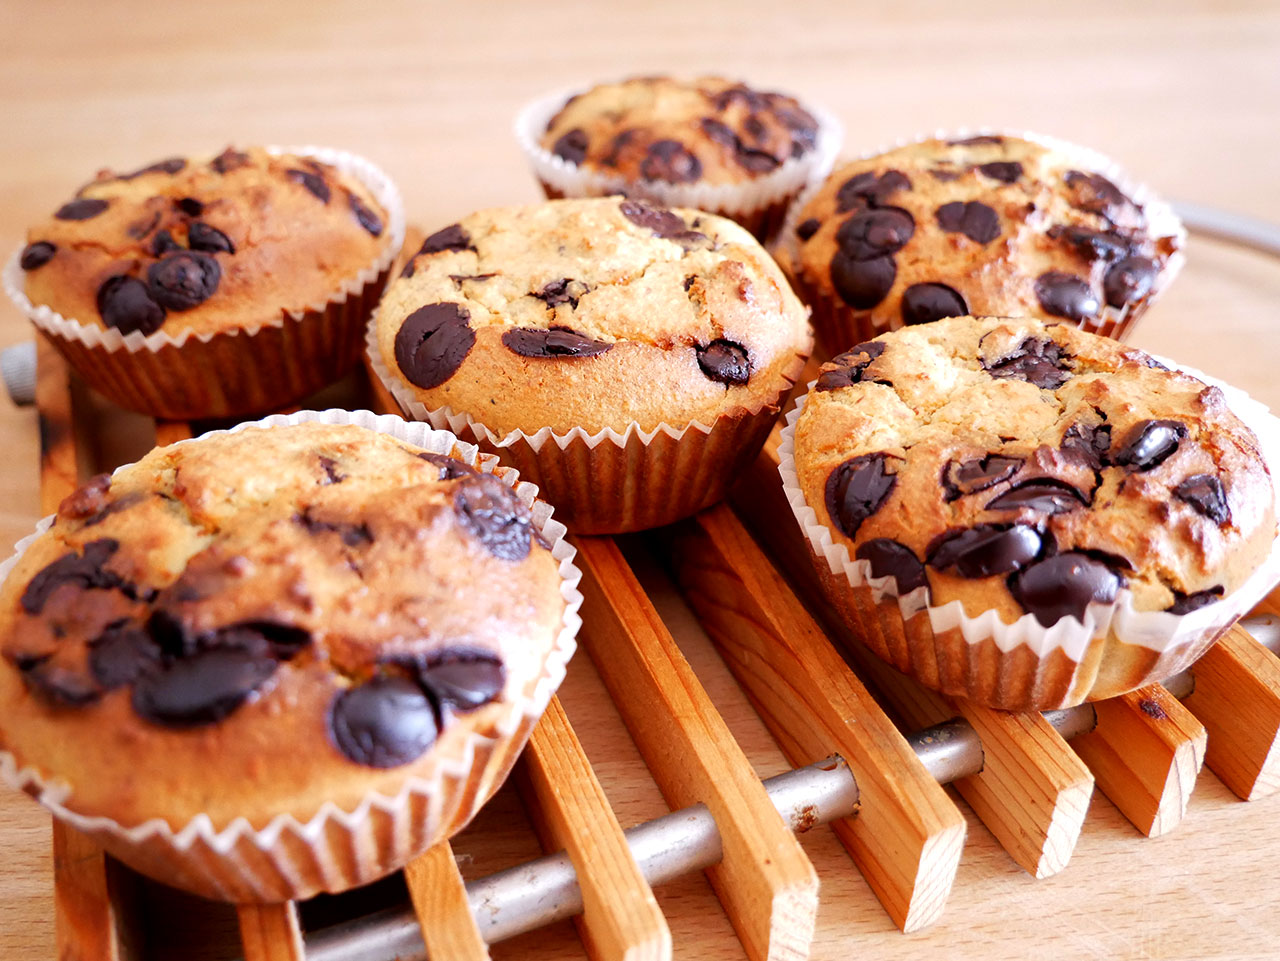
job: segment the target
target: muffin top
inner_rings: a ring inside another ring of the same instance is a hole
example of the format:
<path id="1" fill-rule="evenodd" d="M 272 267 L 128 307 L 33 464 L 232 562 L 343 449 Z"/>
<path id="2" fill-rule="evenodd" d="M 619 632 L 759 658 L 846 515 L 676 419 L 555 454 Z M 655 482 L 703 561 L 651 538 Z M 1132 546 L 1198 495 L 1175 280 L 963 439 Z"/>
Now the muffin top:
<path id="1" fill-rule="evenodd" d="M 62 502 L 52 527 L 29 546 L 0 589 L 0 747 L 71 788 L 65 806 L 130 825 L 161 817 L 177 828 L 203 812 L 220 828 L 241 815 L 259 829 L 281 812 L 306 820 L 327 800 L 351 811 L 370 790 L 393 796 L 410 776 L 431 777 L 445 758 L 457 758 L 469 731 L 490 732 L 512 704 L 530 695 L 563 624 L 560 566 L 532 527 L 529 511 L 501 479 L 362 427 L 306 424 L 217 435 L 157 450 L 115 474 L 96 478 Z"/>
<path id="2" fill-rule="evenodd" d="M 122 175 L 103 170 L 48 219 L 31 227 L 21 257 L 27 298 L 79 323 L 149 335 L 157 331 L 206 335 L 277 320 L 284 313 L 322 305 L 378 259 L 390 242 L 389 215 L 363 183 L 332 166 L 305 156 L 230 149 L 211 159 L 170 158 Z"/>
<path id="3" fill-rule="evenodd" d="M 377 338 L 382 361 L 396 380 L 429 410 L 447 407 L 466 413 L 496 433 L 612 429 L 705 423 L 737 408 L 756 409 L 775 402 L 796 376 L 811 343 L 806 315 L 777 266 L 748 232 L 729 220 L 693 210 L 673 210 L 617 197 L 554 201 L 533 206 L 484 210 L 433 234 L 387 290 L 378 310 Z"/>
<path id="4" fill-rule="evenodd" d="M 615 173 L 627 182 L 654 181 L 673 183 L 734 184 L 752 180 L 775 170 L 790 158 L 800 158 L 815 148 L 819 122 L 793 98 L 779 93 L 757 91 L 743 84 L 709 76 L 686 82 L 667 77 L 641 77 L 595 87 L 572 97 L 548 123 L 540 145 L 568 162 L 605 173 Z"/>
<path id="5" fill-rule="evenodd" d="M 1164 367 L 1144 353 L 1057 322 L 965 317 L 880 335 L 825 364 L 795 427 L 795 467 L 806 502 L 852 556 L 869 561 L 873 577 L 894 577 L 900 596 L 925 586 L 935 607 L 959 599 L 971 617 L 993 608 L 1007 624 L 1030 612 L 1046 627 L 1071 614 L 1082 620 L 1088 603 L 1114 601 L 1121 587 L 1132 591 L 1135 610 L 1186 613 L 1230 593 L 1242 584 L 1266 556 L 1276 535 L 1275 490 L 1254 436 L 1226 406 L 1221 390 Z"/>
<path id="6" fill-rule="evenodd" d="M 839 167 L 799 212 L 795 237 L 786 245 L 782 261 L 801 289 L 831 296 L 878 327 L 889 329 L 965 314 L 1058 317 L 1081 323 L 1098 322 L 1106 309 L 1140 312 L 1162 287 L 1168 267 L 1181 242 L 1177 229 L 1149 222 L 1147 211 L 1076 154 L 1027 140 L 1004 136 L 980 136 L 958 141 L 926 140 Z"/>

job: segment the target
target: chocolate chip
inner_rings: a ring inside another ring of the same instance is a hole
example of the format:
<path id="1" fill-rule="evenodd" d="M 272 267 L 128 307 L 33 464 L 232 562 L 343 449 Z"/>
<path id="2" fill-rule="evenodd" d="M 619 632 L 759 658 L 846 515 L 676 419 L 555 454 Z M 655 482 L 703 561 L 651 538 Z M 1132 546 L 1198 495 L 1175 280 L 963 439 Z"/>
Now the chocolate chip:
<path id="1" fill-rule="evenodd" d="M 285 661 L 290 660 L 312 641 L 311 632 L 295 625 L 274 621 L 254 620 L 234 623 L 220 628 L 199 638 L 197 642 L 200 648 L 231 647 Z M 368 539 L 373 540 L 364 525 L 360 525 Z"/>
<path id="2" fill-rule="evenodd" d="M 111 482 L 110 474 L 102 473 L 94 476 L 62 500 L 57 509 L 58 516 L 73 519 L 82 519 L 101 511 L 106 504 Z"/>
<path id="3" fill-rule="evenodd" d="M 950 286 L 939 283 L 918 283 L 905 288 L 901 301 L 901 314 L 905 325 L 914 325 L 932 322 L 940 319 L 967 315 L 969 310 L 964 298 Z"/>
<path id="4" fill-rule="evenodd" d="M 1063 385 L 1071 376 L 1064 366 L 1064 362 L 1069 356 L 1055 342 L 1041 338 L 1027 338 L 1011 353 L 992 364 L 983 361 L 984 366 L 992 377 L 1024 380 L 1042 389 L 1055 389 Z"/>
<path id="5" fill-rule="evenodd" d="M 861 382 L 863 374 L 868 366 L 884 352 L 886 345 L 880 341 L 869 341 L 858 345 L 832 359 L 831 364 L 839 365 L 834 369 L 823 371 L 819 376 L 815 389 L 819 391 L 827 391 L 839 389 Z"/>
<path id="6" fill-rule="evenodd" d="M 911 190 L 911 182 L 901 171 L 891 170 L 879 175 L 874 172 L 864 172 L 854 176 L 841 185 L 836 194 L 837 211 L 842 213 L 864 206 L 878 206 L 884 204 L 892 194 L 900 190 Z"/>
<path id="7" fill-rule="evenodd" d="M 204 204 L 196 198 L 189 197 L 185 197 L 175 201 L 175 205 L 185 214 L 190 217 L 198 217 L 202 215 L 204 210 Z"/>
<path id="8" fill-rule="evenodd" d="M 231 148 L 227 148 L 221 154 L 214 158 L 210 165 L 213 170 L 220 174 L 225 174 L 248 164 L 250 159 L 248 154 L 236 151 Z"/>
<path id="9" fill-rule="evenodd" d="M 180 172 L 185 168 L 187 161 L 182 157 L 171 157 L 136 170 L 129 174 L 121 175 L 120 180 L 131 180 L 144 175 L 154 173 L 162 173 L 172 175 Z"/>
<path id="10" fill-rule="evenodd" d="M 1023 167 L 1020 162 L 1012 161 L 998 161 L 979 165 L 977 169 L 985 176 L 1005 183 L 1013 183 L 1023 174 Z"/>
<path id="11" fill-rule="evenodd" d="M 145 216 L 130 224 L 126 229 L 127 234 L 132 238 L 140 240 L 148 235 L 159 223 L 161 219 L 161 213 L 158 211 L 153 211 L 149 217 Z"/>
<path id="12" fill-rule="evenodd" d="M 1100 303 L 1088 282 L 1077 276 L 1061 271 L 1049 271 L 1037 276 L 1034 287 L 1041 308 L 1051 315 L 1081 321 L 1095 317 L 1100 309 Z"/>
<path id="13" fill-rule="evenodd" d="M 1157 272 L 1155 264 L 1148 258 L 1131 255 L 1111 265 L 1104 276 L 1103 287 L 1107 304 L 1115 308 L 1121 308 L 1144 297 L 1151 291 Z"/>
<path id="14" fill-rule="evenodd" d="M 1049 557 L 1014 574 L 1009 581 L 1009 588 L 1014 599 L 1044 627 L 1051 627 L 1064 617 L 1073 616 L 1082 622 L 1090 602 L 1112 603 L 1124 582 L 1122 577 L 1101 561 L 1079 552 L 1067 552 Z"/>
<path id="15" fill-rule="evenodd" d="M 221 276 L 221 268 L 217 260 L 207 254 L 196 251 L 176 251 L 168 254 L 161 260 L 148 268 L 147 277 L 148 290 L 152 299 L 166 310 L 181 311 L 192 309 L 207 300 L 217 289 Z"/>
<path id="16" fill-rule="evenodd" d="M 557 139 L 552 148 L 554 154 L 573 164 L 580 164 L 585 159 L 589 144 L 589 138 L 585 131 L 580 128 L 575 128 L 570 130 Z"/>
<path id="17" fill-rule="evenodd" d="M 421 452 L 415 456 L 432 464 L 439 468 L 438 480 L 450 480 L 479 473 L 476 469 L 454 458 L 441 454 L 430 452 Z"/>
<path id="18" fill-rule="evenodd" d="M 620 202 L 620 211 L 627 219 L 638 226 L 651 230 L 657 237 L 670 238 L 689 232 L 689 227 L 682 218 L 669 209 L 651 204 L 642 200 L 627 199 Z"/>
<path id="19" fill-rule="evenodd" d="M 50 242 L 38 241 L 25 246 L 20 257 L 20 267 L 25 271 L 34 270 L 44 265 L 56 254 L 57 246 Z"/>
<path id="20" fill-rule="evenodd" d="M 953 146 L 999 145 L 1004 143 L 1004 138 L 993 135 L 978 135 L 967 138 L 947 141 L 948 145 Z"/>
<path id="21" fill-rule="evenodd" d="M 742 345 L 726 339 L 716 339 L 705 345 L 695 345 L 695 351 L 698 364 L 705 376 L 712 380 L 728 385 L 743 385 L 748 382 L 750 374 L 750 361 L 747 349 Z"/>
<path id="22" fill-rule="evenodd" d="M 963 461 L 950 460 L 944 465 L 941 481 L 947 502 L 987 489 L 1014 476 L 1024 463 L 1022 459 L 993 453 Z"/>
<path id="23" fill-rule="evenodd" d="M 446 382 L 456 373 L 475 342 L 475 335 L 469 324 L 469 310 L 455 303 L 435 303 L 419 308 L 405 319 L 396 336 L 394 349 L 397 365 L 411 383 L 425 389 L 432 389 Z"/>
<path id="24" fill-rule="evenodd" d="M 505 331 L 502 336 L 503 345 L 518 355 L 534 358 L 594 357 L 609 350 L 614 344 L 594 340 L 566 326 L 556 325 L 546 329 L 536 328 L 515 328 Z"/>
<path id="25" fill-rule="evenodd" d="M 469 234 L 460 225 L 455 223 L 439 230 L 426 238 L 420 248 L 417 255 L 432 254 L 447 251 L 473 250 Z"/>
<path id="26" fill-rule="evenodd" d="M 849 538 L 854 538 L 862 522 L 875 513 L 889 496 L 896 484 L 896 475 L 886 472 L 886 461 L 891 456 L 882 452 L 859 456 L 846 460 L 830 472 L 825 487 L 825 501 L 828 514 L 837 528 Z"/>
<path id="27" fill-rule="evenodd" d="M 302 185 L 312 194 L 323 203 L 327 204 L 331 196 L 329 185 L 321 175 L 315 172 L 292 168 L 286 171 L 287 178 Z"/>
<path id="28" fill-rule="evenodd" d="M 1197 474 L 1188 477 L 1174 488 L 1174 495 L 1191 506 L 1202 515 L 1219 525 L 1230 523 L 1231 515 L 1222 483 L 1217 476 L 1210 474 Z"/>
<path id="29" fill-rule="evenodd" d="M 696 181 L 701 177 L 702 169 L 701 164 L 697 157 L 676 140 L 664 139 L 653 142 L 648 149 L 647 154 L 639 167 L 643 179 L 679 183 Z"/>
<path id="30" fill-rule="evenodd" d="M 735 150 L 740 146 L 740 141 L 737 135 L 729 126 L 718 120 L 708 117 L 704 117 L 699 120 L 702 131 L 710 138 Z"/>
<path id="31" fill-rule="evenodd" d="M 505 667 L 498 657 L 490 653 L 461 650 L 444 652 L 431 658 L 418 671 L 418 681 L 434 694 L 440 703 L 449 705 L 457 712 L 472 711 L 492 701 L 501 693 L 505 683 Z"/>
<path id="32" fill-rule="evenodd" d="M 801 241 L 806 241 L 816 234 L 820 228 L 821 224 L 816 218 L 808 218 L 800 223 L 796 228 L 796 233 Z"/>
<path id="33" fill-rule="evenodd" d="M 735 153 L 735 160 L 745 169 L 755 173 L 767 173 L 777 168 L 781 162 L 777 157 L 766 151 L 748 148 L 740 144 Z"/>
<path id="34" fill-rule="evenodd" d="M 1090 261 L 1100 260 L 1111 261 L 1123 256 L 1129 249 L 1127 241 L 1120 235 L 1105 231 L 1100 231 L 1072 225 L 1055 225 L 1046 232 L 1049 237 L 1062 240 L 1074 248 L 1080 256 Z"/>
<path id="35" fill-rule="evenodd" d="M 946 232 L 961 232 L 975 242 L 985 244 L 999 236 L 1001 232 L 999 218 L 995 210 L 987 205 L 976 201 L 964 202 L 955 201 L 937 207 L 936 216 L 938 224 Z"/>
<path id="36" fill-rule="evenodd" d="M 278 664 L 276 659 L 236 647 L 211 647 L 168 663 L 162 670 L 143 672 L 133 684 L 132 704 L 136 714 L 155 723 L 175 727 L 186 727 L 215 723 L 233 712 L 275 674 Z"/>
<path id="37" fill-rule="evenodd" d="M 189 225 L 188 242 L 190 249 L 212 253 L 220 252 L 230 254 L 235 254 L 234 244 L 225 233 L 201 221 L 195 221 Z"/>
<path id="38" fill-rule="evenodd" d="M 1165 611 L 1180 615 L 1186 614 L 1215 602 L 1224 595 L 1224 587 L 1220 585 L 1206 590 L 1185 594 L 1174 591 L 1175 600 Z"/>
<path id="39" fill-rule="evenodd" d="M 1114 223 L 1132 203 L 1119 189 L 1115 184 L 1100 174 L 1071 170 L 1064 175 L 1064 181 L 1072 197 L 1071 204 L 1078 209 L 1097 214 Z"/>
<path id="40" fill-rule="evenodd" d="M 528 556 L 531 547 L 532 525 L 528 510 L 509 488 L 498 479 L 488 474 L 478 474 L 460 480 L 453 498 L 454 511 L 462 526 L 495 556 L 503 560 L 518 561 Z"/>
<path id="41" fill-rule="evenodd" d="M 894 253 L 902 248 L 912 237 L 915 229 L 914 219 L 907 211 L 894 207 L 884 207 L 867 210 L 855 215 L 844 222 L 836 233 L 836 242 L 841 252 L 853 260 L 862 261 L 877 258 Z"/>
<path id="42" fill-rule="evenodd" d="M 1111 429 L 1109 425 L 1074 424 L 1064 433 L 1060 446 L 1064 454 L 1073 455 L 1096 471 L 1109 464 L 1108 456 L 1111 442 Z"/>
<path id="43" fill-rule="evenodd" d="M 370 234 L 375 237 L 380 236 L 384 228 L 383 220 L 354 193 L 349 193 L 348 196 L 350 208 L 360 225 Z"/>
<path id="44" fill-rule="evenodd" d="M 79 671 L 69 669 L 55 662 L 48 656 L 31 658 L 20 658 L 17 663 L 23 683 L 53 704 L 64 707 L 82 707 L 99 700 L 103 691 L 92 678 Z"/>
<path id="45" fill-rule="evenodd" d="M 184 249 L 180 243 L 174 239 L 170 231 L 165 228 L 156 233 L 151 242 L 150 249 L 153 256 L 160 257 L 170 252 Z"/>
<path id="46" fill-rule="evenodd" d="M 108 690 L 133 683 L 144 671 L 154 670 L 159 666 L 161 657 L 160 647 L 145 630 L 127 620 L 108 625 L 100 635 L 89 643 L 89 669 L 99 685 Z"/>
<path id="47" fill-rule="evenodd" d="M 1181 440 L 1188 434 L 1185 424 L 1170 420 L 1145 420 L 1137 423 L 1131 428 L 1120 448 L 1111 458 L 1112 464 L 1138 472 L 1146 472 L 1160 465 L 1177 450 Z"/>
<path id="48" fill-rule="evenodd" d="M 31 579 L 20 599 L 21 606 L 28 614 L 39 615 L 50 595 L 63 584 L 72 584 L 82 590 L 119 588 L 124 584 L 123 579 L 115 573 L 105 570 L 104 566 L 120 547 L 119 542 L 109 538 L 102 538 L 85 544 L 81 554 L 71 552 L 63 555 L 43 568 Z"/>
<path id="49" fill-rule="evenodd" d="M 626 129 L 616 134 L 610 146 L 609 152 L 600 161 L 603 166 L 616 167 L 622 150 L 634 139 L 638 132 L 634 129 Z"/>
<path id="50" fill-rule="evenodd" d="M 1008 573 L 1020 569 L 1036 558 L 1044 544 L 1040 533 L 1030 526 L 1018 524 L 1013 525 L 979 524 L 969 528 L 945 533 L 934 540 L 927 552 L 927 562 L 935 569 L 952 572 L 961 577 L 973 579 Z"/>
<path id="51" fill-rule="evenodd" d="M 313 535 L 327 532 L 338 533 L 342 543 L 349 547 L 367 546 L 375 540 L 367 524 L 363 523 L 357 524 L 325 521 L 315 518 L 311 513 L 311 507 L 306 507 L 299 513 L 294 515 L 293 520 Z"/>
<path id="52" fill-rule="evenodd" d="M 568 278 L 563 278 L 546 283 L 539 291 L 531 295 L 541 300 L 549 307 L 554 307 L 563 303 L 568 303 L 573 310 L 577 308 L 579 296 L 586 285 Z M 575 294 L 575 290 L 580 292 Z"/>
<path id="53" fill-rule="evenodd" d="M 1088 500 L 1080 491 L 1064 482 L 1049 478 L 1036 478 L 1019 484 L 985 504 L 985 510 L 1030 510 L 1048 514 L 1065 513 L 1087 505 Z"/>
<path id="54" fill-rule="evenodd" d="M 911 549 L 895 540 L 884 538 L 868 540 L 856 549 L 856 559 L 869 561 L 873 578 L 893 577 L 898 595 L 903 596 L 920 587 L 927 586 L 927 577 L 924 566 Z"/>
<path id="55" fill-rule="evenodd" d="M 329 716 L 329 728 L 334 743 L 344 756 L 356 763 L 375 768 L 394 768 L 421 757 L 435 741 L 439 731 L 436 707 L 419 685 L 403 677 L 379 676 L 342 692 L 333 700 Z"/>
<path id="56" fill-rule="evenodd" d="M 868 260 L 854 260 L 838 249 L 830 263 L 830 275 L 833 286 L 843 301 L 854 309 L 870 309 L 882 301 L 892 288 L 896 277 L 896 263 L 891 255 Z"/>
<path id="57" fill-rule="evenodd" d="M 108 200 L 93 198 L 78 198 L 65 204 L 56 211 L 54 215 L 56 219 L 72 221 L 81 221 L 93 218 L 100 214 L 108 208 L 109 204 Z"/>

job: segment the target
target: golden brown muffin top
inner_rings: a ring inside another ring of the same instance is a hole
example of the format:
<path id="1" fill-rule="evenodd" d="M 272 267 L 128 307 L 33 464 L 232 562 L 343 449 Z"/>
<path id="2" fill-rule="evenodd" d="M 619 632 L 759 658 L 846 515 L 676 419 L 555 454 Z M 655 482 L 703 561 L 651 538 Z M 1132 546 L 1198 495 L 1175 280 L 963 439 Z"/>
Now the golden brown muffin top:
<path id="1" fill-rule="evenodd" d="M 362 427 L 308 424 L 217 435 L 153 451 L 135 465 L 96 479 L 62 502 L 53 527 L 31 544 L 0 590 L 0 748 L 71 787 L 66 806 L 82 814 L 108 816 L 127 826 L 162 817 L 176 829 L 203 812 L 220 828 L 241 815 L 259 828 L 282 812 L 307 820 L 328 800 L 349 811 L 371 790 L 393 796 L 410 776 L 430 777 L 472 731 L 488 732 L 541 674 L 566 610 L 557 563 L 533 529 L 529 512 L 500 479 Z"/>
<path id="2" fill-rule="evenodd" d="M 934 606 L 960 599 L 971 617 L 992 608 L 1008 623 L 1029 612 L 1047 627 L 1068 614 L 1082 619 L 1089 601 L 1112 601 L 1122 586 L 1132 590 L 1136 610 L 1185 613 L 1235 591 L 1265 558 L 1277 533 L 1272 480 L 1252 432 L 1227 408 L 1221 390 L 1166 368 L 1141 352 L 1059 322 L 965 317 L 896 331 L 859 345 L 825 365 L 795 427 L 795 464 L 805 500 L 853 557 L 870 561 L 873 577 L 895 576 L 900 595 L 927 584 Z"/>
<path id="3" fill-rule="evenodd" d="M 170 158 L 125 175 L 102 171 L 47 220 L 31 227 L 22 257 L 27 298 L 79 323 L 150 335 L 154 332 L 208 334 L 274 321 L 285 313 L 323 304 L 379 258 L 389 242 L 388 213 L 356 178 L 309 157 L 229 148 L 213 159 Z"/>
<path id="4" fill-rule="evenodd" d="M 540 142 L 544 148 L 567 161 L 599 172 L 614 173 L 629 181 L 726 184 L 746 182 L 772 172 L 789 159 L 803 156 L 815 147 L 819 123 L 792 96 L 755 90 L 743 84 L 714 76 L 686 81 L 663 77 L 640 77 L 598 86 L 570 98 L 549 122 Z"/>
<path id="5" fill-rule="evenodd" d="M 617 197 L 568 200 L 478 212 L 433 234 L 385 294 L 378 310 L 377 338 L 383 363 L 427 409 L 449 408 L 466 413 L 495 432 L 611 428 L 622 433 L 633 423 L 648 431 L 663 423 L 682 427 L 694 421 L 708 424 L 729 411 L 774 403 L 796 374 L 797 357 L 807 355 L 810 339 L 806 314 L 774 262 L 747 231 L 729 220 L 693 210 L 673 210 Z"/>
<path id="6" fill-rule="evenodd" d="M 981 136 L 959 141 L 925 140 L 838 167 L 798 214 L 796 232 L 780 256 L 803 294 L 811 290 L 831 296 L 884 330 L 964 314 L 1059 317 L 1085 324 L 1099 320 L 1105 308 L 1126 309 L 1136 316 L 1163 287 L 1165 271 L 1181 243 L 1176 231 L 1154 229 L 1145 210 L 1078 155 L 1010 136 Z"/>

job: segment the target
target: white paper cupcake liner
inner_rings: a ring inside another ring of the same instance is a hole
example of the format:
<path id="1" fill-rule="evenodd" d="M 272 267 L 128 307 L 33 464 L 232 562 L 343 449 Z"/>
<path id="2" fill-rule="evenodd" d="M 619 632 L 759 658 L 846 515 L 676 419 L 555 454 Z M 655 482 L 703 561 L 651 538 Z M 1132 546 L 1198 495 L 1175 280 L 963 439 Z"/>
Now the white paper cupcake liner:
<path id="1" fill-rule="evenodd" d="M 893 577 L 872 578 L 868 561 L 855 559 L 806 502 L 795 467 L 795 427 L 808 397 L 800 397 L 781 434 L 779 470 L 783 488 L 831 600 L 873 651 L 927 685 L 1009 710 L 1051 709 L 1114 695 L 1159 681 L 1190 666 L 1221 634 L 1280 584 L 1280 536 L 1275 540 L 1267 557 L 1245 583 L 1221 600 L 1185 614 L 1134 610 L 1132 592 L 1122 588 L 1113 604 L 1090 603 L 1083 622 L 1071 615 L 1046 628 L 1030 613 L 1006 624 L 994 610 L 970 617 L 958 600 L 937 607 L 928 603 L 923 587 L 899 598 Z M 1231 411 L 1254 433 L 1271 475 L 1277 514 L 1280 518 L 1280 421 L 1247 393 L 1192 369 L 1165 360 L 1166 365 L 1221 389 Z M 1107 665 L 1108 657 L 1124 663 Z"/>
<path id="2" fill-rule="evenodd" d="M 803 107 L 819 122 L 814 148 L 798 158 L 790 158 L 768 174 L 737 184 L 674 184 L 661 181 L 633 180 L 618 175 L 585 169 L 541 147 L 540 141 L 549 123 L 572 96 L 589 88 L 590 84 L 546 95 L 523 107 L 514 124 L 515 136 L 549 198 L 623 195 L 640 198 L 671 207 L 693 208 L 735 219 L 763 242 L 780 229 L 790 204 L 809 183 L 823 180 L 829 174 L 844 137 L 841 123 L 828 111 L 805 102 Z"/>
<path id="3" fill-rule="evenodd" d="M 1037 132 L 984 127 L 941 130 L 900 139 L 841 161 L 841 165 L 868 160 L 909 145 L 932 139 L 947 141 L 983 136 L 1003 136 L 1031 141 L 1071 158 L 1078 169 L 1102 174 L 1143 210 L 1150 237 L 1174 237 L 1176 248 L 1158 274 L 1147 295 L 1119 309 L 1102 302 L 1099 314 L 1077 324 L 1081 329 L 1122 341 L 1149 307 L 1156 302 L 1180 272 L 1185 262 L 1186 230 L 1170 204 L 1112 160 L 1096 150 Z M 877 335 L 902 326 L 900 318 L 880 316 L 875 310 L 853 310 L 837 296 L 828 296 L 803 281 L 798 270 L 801 242 L 796 232 L 804 209 L 826 185 L 828 176 L 810 183 L 791 205 L 772 251 L 797 290 L 811 307 L 820 346 L 831 356 Z M 1067 322 L 1063 318 L 1051 317 L 1056 322 Z"/>
<path id="4" fill-rule="evenodd" d="M 32 795 L 61 820 L 96 840 L 114 856 L 144 873 L 209 898 L 239 902 L 271 902 L 308 897 L 321 891 L 336 892 L 371 882 L 403 865 L 439 840 L 460 831 L 501 784 L 560 683 L 575 649 L 582 595 L 578 590 L 581 574 L 573 562 L 575 550 L 564 538 L 566 530 L 534 486 L 474 446 L 427 425 L 365 411 L 328 410 L 279 415 L 202 436 L 311 422 L 358 425 L 437 453 L 461 455 L 465 462 L 502 479 L 530 509 L 536 530 L 546 539 L 558 564 L 565 607 L 562 627 L 539 675 L 527 682 L 523 693 L 494 724 L 494 735 L 469 731 L 456 754 L 443 758 L 436 779 L 409 777 L 395 796 L 371 791 L 350 811 L 327 801 L 305 822 L 285 813 L 256 829 L 243 817 L 218 826 L 205 813 L 176 828 L 158 817 L 133 826 L 72 810 L 73 793 L 67 782 L 43 771 L 35 764 L 19 767 L 14 754 L 0 749 L 0 781 Z M 0 566 L 0 580 L 8 576 L 22 554 L 54 521 L 50 515 L 16 546 L 14 555 Z"/>
<path id="5" fill-rule="evenodd" d="M 326 297 L 289 311 L 264 308 L 261 320 L 227 331 L 197 334 L 187 329 L 173 334 L 162 329 L 146 336 L 69 319 L 46 306 L 33 304 L 24 292 L 25 274 L 20 265 L 21 248 L 6 263 L 2 274 L 5 292 L 88 384 L 119 405 L 167 418 L 224 417 L 269 410 L 297 400 L 339 379 L 358 362 L 363 325 L 378 300 L 392 264 L 404 241 L 405 219 L 401 194 L 389 177 L 370 161 L 344 151 L 313 146 L 295 147 L 266 147 L 270 153 L 304 155 L 330 165 L 364 185 L 388 214 L 378 257 Z"/>

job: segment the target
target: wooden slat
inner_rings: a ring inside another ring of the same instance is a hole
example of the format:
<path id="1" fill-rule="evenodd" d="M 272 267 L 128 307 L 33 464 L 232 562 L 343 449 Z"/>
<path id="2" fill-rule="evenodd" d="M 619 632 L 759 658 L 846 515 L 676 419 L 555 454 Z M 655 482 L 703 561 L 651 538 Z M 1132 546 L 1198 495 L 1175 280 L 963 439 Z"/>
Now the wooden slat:
<path id="1" fill-rule="evenodd" d="M 1243 800 L 1253 800 L 1275 793 L 1280 785 L 1280 659 L 1237 626 L 1228 631 L 1192 668 L 1196 687 L 1183 703 L 1203 723 L 1209 734 L 1206 763 L 1228 788 Z"/>
<path id="2" fill-rule="evenodd" d="M 859 786 L 859 816 L 836 821 L 832 826 L 892 919 L 906 932 L 929 926 L 942 913 L 960 861 L 965 830 L 964 817 L 916 757 L 906 741 L 841 658 L 730 509 L 722 505 L 701 513 L 684 527 L 671 552 L 687 600 L 793 765 L 802 766 L 837 752 L 845 759 Z"/>
<path id="3" fill-rule="evenodd" d="M 155 425 L 155 443 L 157 447 L 166 446 L 191 437 L 192 431 L 189 422 L 183 421 L 168 421 L 156 420 Z"/>
<path id="4" fill-rule="evenodd" d="M 304 961 L 304 948 L 295 905 L 290 901 L 276 904 L 252 904 L 238 905 L 236 909 L 244 952 L 244 961 Z"/>
<path id="5" fill-rule="evenodd" d="M 1183 819 L 1197 777 L 1205 758 L 1206 729 L 1191 711 L 1159 685 L 1151 685 L 1114 698 L 1096 702 L 1097 728 L 1072 740 L 1071 746 L 1092 768 L 1100 788 L 1138 830 L 1152 838 L 1168 832 Z"/>
<path id="6" fill-rule="evenodd" d="M 769 800 L 768 795 L 611 538 L 576 538 L 583 575 L 583 641 L 668 803 L 675 809 L 703 802 L 714 817 L 722 839 L 723 859 L 708 875 L 750 959 L 805 959 L 812 941 L 817 904 L 818 881 L 811 863 Z"/>
<path id="7" fill-rule="evenodd" d="M 564 850 L 574 864 L 583 898 L 583 914 L 575 919 L 590 957 L 599 961 L 669 961 L 672 953 L 672 936 L 652 891 L 630 851 L 618 821 L 558 698 L 553 698 L 532 735 L 520 769 L 524 797 L 545 850 Z"/>
<path id="8" fill-rule="evenodd" d="M 420 923 L 429 958 L 456 961 L 487 961 L 490 955 L 470 909 L 464 882 L 459 871 L 450 843 L 445 839 L 405 866 L 404 875 L 414 909 Z"/>

